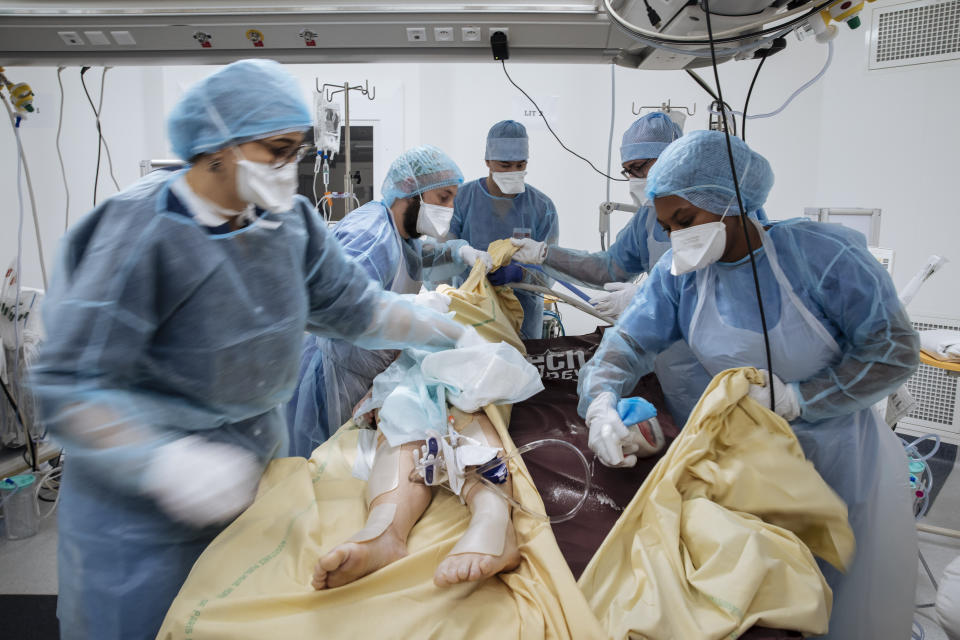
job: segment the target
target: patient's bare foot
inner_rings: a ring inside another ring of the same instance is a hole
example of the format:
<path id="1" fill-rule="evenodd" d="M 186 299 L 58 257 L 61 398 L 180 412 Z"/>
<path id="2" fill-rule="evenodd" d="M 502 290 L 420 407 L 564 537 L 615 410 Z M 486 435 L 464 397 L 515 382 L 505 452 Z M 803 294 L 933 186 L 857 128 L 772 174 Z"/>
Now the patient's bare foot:
<path id="1" fill-rule="evenodd" d="M 466 553 L 447 556 L 438 567 L 434 576 L 434 583 L 438 586 L 443 587 L 466 581 L 478 581 L 515 568 L 519 565 L 521 558 L 518 548 L 515 531 L 511 521 L 507 528 L 503 552 L 498 556 L 476 553 Z"/>
<path id="2" fill-rule="evenodd" d="M 391 527 L 375 539 L 359 543 L 349 542 L 339 545 L 321 558 L 316 564 L 312 585 L 317 590 L 339 587 L 354 581 L 379 569 L 407 555 L 406 545 L 393 532 Z"/>

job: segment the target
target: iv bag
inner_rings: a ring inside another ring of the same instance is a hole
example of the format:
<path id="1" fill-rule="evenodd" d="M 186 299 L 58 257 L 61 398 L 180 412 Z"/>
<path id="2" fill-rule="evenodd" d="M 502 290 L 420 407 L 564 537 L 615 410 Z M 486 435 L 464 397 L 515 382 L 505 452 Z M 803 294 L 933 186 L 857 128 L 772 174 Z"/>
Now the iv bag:
<path id="1" fill-rule="evenodd" d="M 340 148 L 341 116 L 341 108 L 339 103 L 328 102 L 322 92 L 314 95 L 315 117 L 314 135 L 317 148 L 327 153 L 330 158 L 334 157 Z"/>

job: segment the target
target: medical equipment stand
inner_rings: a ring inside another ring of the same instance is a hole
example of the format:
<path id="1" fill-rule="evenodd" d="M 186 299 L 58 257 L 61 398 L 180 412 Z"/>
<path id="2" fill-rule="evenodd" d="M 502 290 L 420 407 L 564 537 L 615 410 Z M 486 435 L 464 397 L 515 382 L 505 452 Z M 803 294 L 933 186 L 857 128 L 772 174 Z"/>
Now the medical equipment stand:
<path id="1" fill-rule="evenodd" d="M 375 99 L 375 86 L 372 90 L 367 79 L 363 85 L 357 85 L 351 86 L 348 81 L 341 85 L 325 83 L 321 86 L 316 84 L 317 93 L 324 91 L 326 100 L 330 102 L 335 95 L 342 92 L 344 96 L 344 129 L 346 138 L 344 143 L 345 157 L 344 190 L 343 194 L 344 206 L 344 216 L 352 210 L 351 196 L 353 195 L 352 187 L 351 162 L 350 102 L 350 91 L 358 91 L 372 101 Z M 331 91 L 325 91 L 329 88 L 336 88 Z"/>

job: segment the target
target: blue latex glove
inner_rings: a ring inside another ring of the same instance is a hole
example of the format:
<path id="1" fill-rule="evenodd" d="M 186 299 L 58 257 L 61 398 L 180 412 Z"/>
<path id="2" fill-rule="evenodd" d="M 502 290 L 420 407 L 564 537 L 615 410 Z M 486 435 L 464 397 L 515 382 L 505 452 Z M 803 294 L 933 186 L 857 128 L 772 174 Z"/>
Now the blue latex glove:
<path id="1" fill-rule="evenodd" d="M 488 274 L 488 280 L 495 286 L 502 286 L 509 283 L 520 282 L 523 276 L 523 271 L 521 266 L 516 263 L 512 262 L 507 265 L 500 268 L 493 272 Z"/>
<path id="2" fill-rule="evenodd" d="M 617 406 L 618 413 L 624 425 L 628 426 L 641 423 L 657 416 L 657 410 L 651 403 L 640 397 L 633 397 L 619 400 Z"/>

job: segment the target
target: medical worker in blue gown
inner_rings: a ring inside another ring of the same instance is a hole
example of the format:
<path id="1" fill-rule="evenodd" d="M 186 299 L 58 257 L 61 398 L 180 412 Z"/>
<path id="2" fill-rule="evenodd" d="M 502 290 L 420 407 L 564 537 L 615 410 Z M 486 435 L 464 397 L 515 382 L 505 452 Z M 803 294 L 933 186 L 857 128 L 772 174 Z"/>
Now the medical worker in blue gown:
<path id="1" fill-rule="evenodd" d="M 489 267 L 492 262 L 488 254 L 470 247 L 464 240 L 437 241 L 447 235 L 453 212 L 453 203 L 463 176 L 456 164 L 440 149 L 427 145 L 407 150 L 392 163 L 382 187 L 382 201 L 372 201 L 349 213 L 332 231 L 349 257 L 363 268 L 369 277 L 385 289 L 401 294 L 417 294 L 415 300 L 445 313 L 450 299 L 436 292 L 419 293 L 425 272 L 436 280 L 449 279 L 480 260 Z M 366 350 L 344 339 L 309 335 L 305 340 L 297 389 L 286 410 L 290 437 L 290 455 L 309 457 L 314 449 L 351 416 L 352 409 L 371 387 L 372 380 L 392 362 L 398 352 L 390 350 Z"/>
<path id="2" fill-rule="evenodd" d="M 540 264 L 547 273 L 557 278 L 586 286 L 606 289 L 590 300 L 599 313 L 614 319 L 626 309 L 640 285 L 633 282 L 639 274 L 648 272 L 670 246 L 668 235 L 657 222 L 655 210 L 645 194 L 648 173 L 666 147 L 683 134 L 681 128 L 663 112 L 656 112 L 642 116 L 633 123 L 623 135 L 620 149 L 623 175 L 629 179 L 630 195 L 639 208 L 606 251 L 590 252 L 553 246 L 531 239 L 517 239 L 512 242 L 519 247 L 513 260 L 528 264 Z M 682 426 L 711 379 L 684 341 L 679 340 L 656 359 L 655 370 L 664 392 L 672 416 L 677 424 Z M 758 213 L 762 222 L 767 220 L 761 209 Z"/>
<path id="3" fill-rule="evenodd" d="M 487 134 L 485 159 L 489 172 L 487 176 L 464 184 L 460 189 L 454 205 L 454 215 L 450 228 L 450 235 L 467 241 L 474 248 L 486 250 L 490 242 L 501 239 L 526 237 L 551 245 L 556 244 L 559 234 L 558 216 L 553 202 L 541 191 L 525 183 L 526 168 L 529 155 L 527 131 L 523 125 L 510 119 L 494 124 Z M 520 336 L 528 339 L 542 337 L 543 313 L 543 297 L 528 291 L 516 290 L 516 294 L 525 312 Z M 468 276 L 466 272 L 453 281 L 457 286 Z"/>
<path id="4" fill-rule="evenodd" d="M 828 637 L 846 640 L 909 637 L 917 566 L 917 544 L 906 480 L 906 456 L 897 438 L 871 407 L 907 380 L 917 368 L 919 340 L 886 272 L 868 251 L 863 235 L 840 226 L 795 219 L 763 227 L 754 217 L 773 185 L 773 173 L 767 161 L 737 138 L 732 138 L 733 154 L 758 270 L 770 341 L 773 375 L 765 372 L 775 391 L 775 411 L 790 422 L 808 458 L 847 505 L 858 551 L 846 576 L 822 562 L 820 567 L 835 593 Z M 648 176 L 647 193 L 654 203 L 659 223 L 670 232 L 671 245 L 613 329 L 607 331 L 595 356 L 581 371 L 579 411 L 588 423 L 590 446 L 605 464 L 630 466 L 636 458 L 623 458 L 623 440 L 633 441 L 616 414 L 616 401 L 654 366 L 654 357 L 678 340 L 685 340 L 711 376 L 731 367 L 752 366 L 765 370 L 767 365 L 753 278 L 723 133 L 699 130 L 683 137 L 666 148 Z M 769 388 L 756 386 L 750 394 L 767 405 L 770 401 Z"/>
<path id="5" fill-rule="evenodd" d="M 307 200 L 296 195 L 298 160 L 311 117 L 297 80 L 275 62 L 245 60 L 227 66 L 188 89 L 168 118 L 173 151 L 191 164 L 183 172 L 151 174 L 97 207 L 67 233 L 43 312 L 48 337 L 35 366 L 33 382 L 48 428 L 66 450 L 59 513 L 59 615 L 62 638 L 141 640 L 154 639 L 167 609 L 203 548 L 251 502 L 262 470 L 271 458 L 287 453 L 287 438 L 282 408 L 294 389 L 303 331 L 349 340 L 369 348 L 450 347 L 470 332 L 440 314 L 384 291 L 347 257 Z"/>

